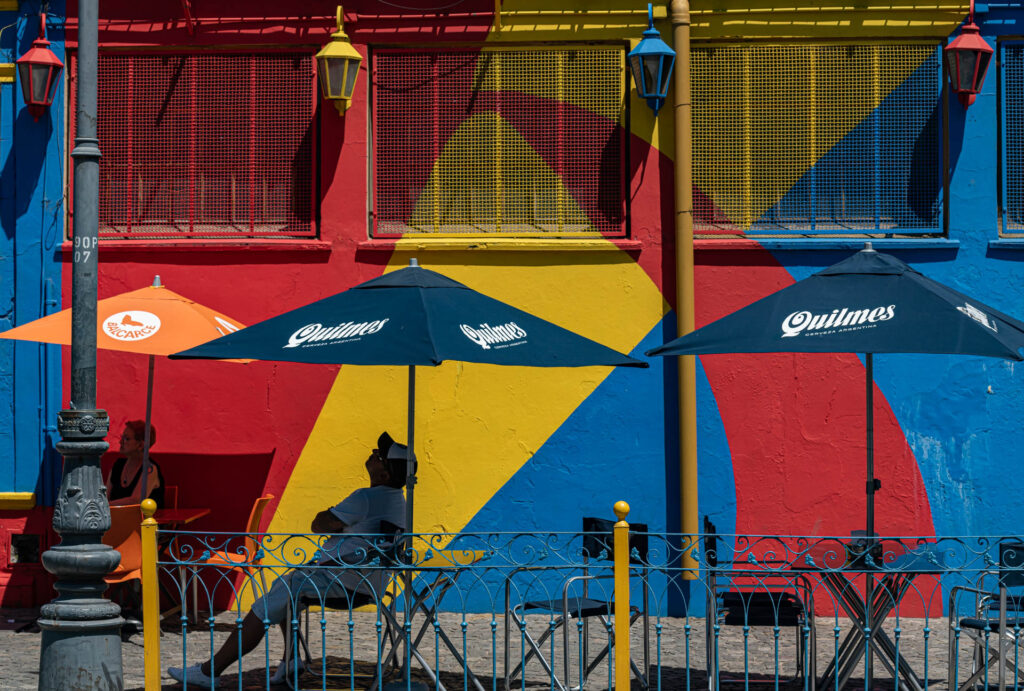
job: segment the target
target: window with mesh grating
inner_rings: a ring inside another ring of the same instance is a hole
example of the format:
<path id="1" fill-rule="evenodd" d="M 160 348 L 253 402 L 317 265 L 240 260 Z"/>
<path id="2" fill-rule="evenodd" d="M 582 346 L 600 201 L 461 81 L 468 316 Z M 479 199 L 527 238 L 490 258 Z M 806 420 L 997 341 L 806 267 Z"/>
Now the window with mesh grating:
<path id="1" fill-rule="evenodd" d="M 314 107 L 316 98 L 312 54 L 130 54 L 100 52 L 98 67 L 98 136 L 101 153 L 100 170 L 99 229 L 100 239 L 307 237 L 314 235 Z M 74 77 L 77 62 L 72 58 L 69 72 Z"/>
<path id="2" fill-rule="evenodd" d="M 1001 59 L 1001 79 L 1000 83 L 1003 115 L 1002 120 L 1002 235 L 1010 237 L 1024 237 L 1024 43 L 1016 42 L 1000 43 Z"/>
<path id="3" fill-rule="evenodd" d="M 626 228 L 626 166 L 624 50 L 620 47 L 579 47 L 410 50 L 378 49 L 372 53 L 373 103 L 373 237 L 390 237 L 407 233 L 538 235 L 554 237 L 581 233 L 623 236 Z"/>
<path id="4" fill-rule="evenodd" d="M 933 235 L 943 232 L 942 207 L 943 198 L 940 48 L 935 44 L 793 45 L 737 44 L 695 46 L 692 55 L 692 73 L 695 231 L 715 236 L 870 236 Z"/>

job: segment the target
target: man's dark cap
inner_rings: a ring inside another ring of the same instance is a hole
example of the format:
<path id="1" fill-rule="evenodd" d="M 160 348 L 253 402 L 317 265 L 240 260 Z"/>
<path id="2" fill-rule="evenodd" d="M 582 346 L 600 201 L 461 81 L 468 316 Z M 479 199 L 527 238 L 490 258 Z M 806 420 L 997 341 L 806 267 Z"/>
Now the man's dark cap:
<path id="1" fill-rule="evenodd" d="M 377 443 L 377 447 L 382 458 L 386 460 L 399 460 L 406 459 L 407 446 L 394 441 L 390 435 L 385 431 L 380 436 Z"/>

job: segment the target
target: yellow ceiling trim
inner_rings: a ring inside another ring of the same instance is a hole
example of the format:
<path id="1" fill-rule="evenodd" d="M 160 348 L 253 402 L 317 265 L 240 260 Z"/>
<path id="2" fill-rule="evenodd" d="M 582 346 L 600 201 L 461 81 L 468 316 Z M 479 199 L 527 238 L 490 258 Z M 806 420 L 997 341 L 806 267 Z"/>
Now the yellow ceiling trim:
<path id="1" fill-rule="evenodd" d="M 395 250 L 401 251 L 460 250 L 548 251 L 613 251 L 617 252 L 621 250 L 613 240 L 601 237 L 581 238 L 571 236 L 555 237 L 528 237 L 524 236 L 502 237 L 491 234 L 472 234 L 468 236 L 432 237 L 427 238 L 408 234 L 395 242 Z"/>

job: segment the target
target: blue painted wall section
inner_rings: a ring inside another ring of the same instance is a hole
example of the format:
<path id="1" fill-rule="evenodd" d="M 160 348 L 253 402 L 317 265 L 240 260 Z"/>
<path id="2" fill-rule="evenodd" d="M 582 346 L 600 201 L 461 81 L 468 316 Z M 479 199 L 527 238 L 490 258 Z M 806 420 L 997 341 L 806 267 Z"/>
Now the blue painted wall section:
<path id="1" fill-rule="evenodd" d="M 0 330 L 22 324 L 58 310 L 60 299 L 61 265 L 58 250 L 64 234 L 64 188 L 63 184 L 65 95 L 62 82 L 51 110 L 36 122 L 23 104 L 19 83 L 0 85 L 0 240 Z M 0 492 L 36 492 L 38 502 L 51 503 L 60 461 L 53 447 L 56 440 L 56 414 L 61 402 L 60 350 L 56 347 L 0 340 L 0 412 L 8 423 L 0 426 Z M 13 62 L 28 49 L 38 34 L 40 3 L 23 3 L 19 12 L 0 13 L 0 26 L 6 27 L 0 37 L 0 56 L 4 62 Z M 64 2 L 50 2 L 47 29 L 52 51 L 64 60 Z"/>
<path id="2" fill-rule="evenodd" d="M 680 532 L 678 445 L 675 433 L 675 361 L 658 357 L 647 370 L 616 369 L 466 526 L 466 532 L 495 530 L 533 532 L 542 526 L 544 531 L 579 533 L 583 516 L 611 518 L 611 505 L 624 499 L 632 506 L 628 521 L 646 523 L 652 532 Z M 701 505 L 712 511 L 711 518 L 722 533 L 734 531 L 736 503 L 731 464 L 724 430 L 714 411 L 713 395 L 702 370 L 698 367 L 698 402 L 701 411 L 710 411 L 699 420 L 701 452 L 700 479 Z M 675 317 L 671 315 L 657 325 L 631 353 L 636 358 L 675 334 Z M 668 595 L 660 611 L 678 612 L 687 584 L 667 589 L 659 583 L 651 592 Z M 561 597 L 558 578 L 548 582 L 539 578 L 533 585 L 539 598 Z M 703 596 L 694 602 L 703 612 Z M 486 602 L 473 603 L 488 612 Z M 573 466 L 569 458 L 581 462 Z"/>

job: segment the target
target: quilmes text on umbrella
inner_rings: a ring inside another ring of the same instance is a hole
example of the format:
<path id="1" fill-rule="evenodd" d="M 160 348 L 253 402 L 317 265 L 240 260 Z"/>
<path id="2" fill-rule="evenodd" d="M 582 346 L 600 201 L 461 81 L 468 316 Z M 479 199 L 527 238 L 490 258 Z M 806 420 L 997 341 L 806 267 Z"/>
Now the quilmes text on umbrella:
<path id="1" fill-rule="evenodd" d="M 356 340 L 363 336 L 373 334 L 382 330 L 390 318 L 366 322 L 356 322 L 348 321 L 337 325 L 324 327 L 321 323 L 308 324 L 295 331 L 289 338 L 285 348 L 293 348 L 302 345 L 324 345 Z"/>
<path id="2" fill-rule="evenodd" d="M 484 349 L 490 349 L 492 345 L 498 348 L 503 348 L 524 343 L 528 333 L 514 322 L 511 321 L 503 325 L 491 326 L 485 322 L 477 327 L 472 327 L 466 324 L 460 324 L 461 331 L 467 338 Z"/>
<path id="3" fill-rule="evenodd" d="M 809 311 L 805 310 L 790 313 L 781 323 L 782 338 L 793 337 L 805 332 L 819 331 L 839 327 L 859 326 L 892 319 L 895 315 L 895 304 L 886 306 L 853 310 L 847 308 L 833 309 L 829 314 L 813 314 Z"/>

